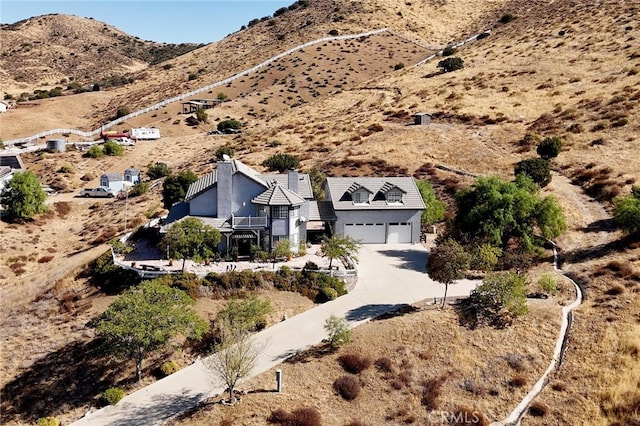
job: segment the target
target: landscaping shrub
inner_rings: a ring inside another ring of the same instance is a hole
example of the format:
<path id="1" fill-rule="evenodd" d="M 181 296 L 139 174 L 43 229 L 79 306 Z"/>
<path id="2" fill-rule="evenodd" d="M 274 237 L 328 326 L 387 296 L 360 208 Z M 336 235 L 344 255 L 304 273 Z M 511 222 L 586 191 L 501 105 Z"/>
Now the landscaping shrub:
<path id="1" fill-rule="evenodd" d="M 547 274 L 544 275 L 538 279 L 538 286 L 546 293 L 551 294 L 555 294 L 557 291 L 557 285 L 555 280 L 551 275 Z"/>
<path id="2" fill-rule="evenodd" d="M 334 300 L 338 297 L 338 294 L 336 290 L 330 287 L 323 287 L 318 295 L 319 296 L 315 299 L 318 300 L 320 304 L 321 303 Z"/>
<path id="3" fill-rule="evenodd" d="M 59 426 L 60 422 L 57 418 L 52 416 L 47 416 L 49 417 L 44 417 L 37 419 L 37 426 Z"/>
<path id="4" fill-rule="evenodd" d="M 135 197 L 143 194 L 147 192 L 148 192 L 150 186 L 149 182 L 138 182 L 132 186 L 129 192 L 129 196 L 131 197 Z"/>
<path id="5" fill-rule="evenodd" d="M 352 375 L 343 375 L 334 381 L 333 386 L 334 390 L 344 399 L 348 401 L 352 401 L 359 395 L 361 388 L 360 382 L 356 376 Z"/>
<path id="6" fill-rule="evenodd" d="M 372 361 L 371 357 L 358 353 L 353 352 L 341 355 L 338 359 L 338 361 L 345 371 L 352 374 L 358 374 L 368 368 L 372 365 Z"/>
<path id="7" fill-rule="evenodd" d="M 338 317 L 332 314 L 326 321 L 324 325 L 324 328 L 328 335 L 329 342 L 332 349 L 343 345 L 351 341 L 351 331 L 348 326 L 346 319 Z"/>
<path id="8" fill-rule="evenodd" d="M 320 414 L 316 408 L 310 407 L 301 407 L 290 413 L 285 410 L 280 408 L 273 411 L 267 420 L 270 423 L 278 424 L 282 426 L 321 426 L 322 422 Z"/>
<path id="9" fill-rule="evenodd" d="M 113 387 L 108 389 L 103 393 L 103 397 L 104 401 L 110 405 L 115 405 L 124 397 L 125 393 L 121 388 L 117 387 Z"/>
<path id="10" fill-rule="evenodd" d="M 166 361 L 161 365 L 160 370 L 164 376 L 167 376 L 172 374 L 176 372 L 180 369 L 179 365 L 174 361 L 170 360 L 171 361 Z"/>
<path id="11" fill-rule="evenodd" d="M 375 361 L 375 365 L 379 372 L 389 373 L 393 371 L 393 366 L 391 361 L 390 358 L 386 357 L 380 357 Z"/>

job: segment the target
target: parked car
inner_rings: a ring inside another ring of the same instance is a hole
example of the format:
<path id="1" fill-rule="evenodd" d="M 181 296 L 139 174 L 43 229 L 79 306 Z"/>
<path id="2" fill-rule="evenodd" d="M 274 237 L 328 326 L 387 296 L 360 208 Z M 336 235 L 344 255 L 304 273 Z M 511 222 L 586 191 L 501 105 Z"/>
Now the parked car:
<path id="1" fill-rule="evenodd" d="M 101 186 L 94 188 L 86 188 L 81 191 L 80 196 L 85 197 L 115 197 L 116 193 L 111 189 L 107 187 Z"/>

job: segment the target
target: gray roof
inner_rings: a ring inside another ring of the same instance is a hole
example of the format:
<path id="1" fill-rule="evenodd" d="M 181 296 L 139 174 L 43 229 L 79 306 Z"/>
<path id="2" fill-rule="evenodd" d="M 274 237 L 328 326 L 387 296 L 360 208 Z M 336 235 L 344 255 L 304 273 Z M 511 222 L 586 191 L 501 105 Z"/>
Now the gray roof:
<path id="1" fill-rule="evenodd" d="M 202 221 L 204 225 L 208 225 L 223 232 L 233 230 L 227 219 L 221 219 L 213 217 L 201 216 L 194 216 L 186 214 L 179 217 L 175 216 L 172 218 L 168 217 L 165 225 L 161 227 L 160 232 L 165 233 L 169 230 L 174 223 L 180 222 L 188 218 L 194 218 L 198 219 Z M 180 214 L 184 212 L 184 208 L 181 206 L 177 207 L 181 210 Z M 179 205 L 177 204 L 171 208 L 170 215 L 174 210 L 174 208 Z M 186 204 L 185 202 L 180 204 Z M 187 209 L 188 211 L 188 204 Z"/>
<path id="2" fill-rule="evenodd" d="M 261 205 L 278 206 L 294 206 L 303 204 L 305 200 L 297 194 L 282 186 L 278 183 L 270 187 L 265 191 L 256 197 L 252 199 L 252 203 Z"/>
<path id="3" fill-rule="evenodd" d="M 413 178 L 407 177 L 328 177 L 326 183 L 327 188 L 332 204 L 334 210 L 383 210 L 406 209 L 421 210 L 425 209 L 425 205 Z M 354 204 L 350 195 L 355 184 L 359 185 L 358 188 L 362 188 L 367 190 L 374 194 L 373 198 L 366 204 Z M 397 187 L 404 194 L 402 203 L 387 204 L 384 194 L 393 187 Z"/>
<path id="4" fill-rule="evenodd" d="M 297 194 L 303 198 L 308 199 L 313 199 L 313 193 L 311 184 L 310 179 L 308 174 L 298 173 L 298 189 Z M 261 179 L 267 182 L 271 182 L 275 181 L 284 187 L 288 189 L 288 174 L 285 173 L 281 174 L 263 174 L 259 175 Z"/>
<path id="5" fill-rule="evenodd" d="M 125 173 L 129 172 L 129 173 L 134 176 L 139 175 L 141 173 L 139 169 L 131 167 L 132 168 L 127 168 L 125 171 Z"/>
<path id="6" fill-rule="evenodd" d="M 260 174 L 255 170 L 248 166 L 238 160 L 232 160 L 233 167 L 232 169 L 234 174 L 239 172 L 252 179 L 261 185 L 266 189 L 270 187 L 275 181 L 285 188 L 288 188 L 288 174 Z M 190 185 L 185 198 L 186 202 L 215 185 L 217 181 L 216 169 Z M 308 174 L 299 174 L 298 187 L 298 195 L 303 198 L 312 200 L 313 196 L 310 180 Z"/>
<path id="7" fill-rule="evenodd" d="M 317 221 L 328 222 L 337 220 L 335 213 L 333 209 L 330 201 L 309 201 L 309 216 L 308 220 L 312 222 Z"/>
<path id="8" fill-rule="evenodd" d="M 123 179 L 123 175 L 117 172 L 109 172 L 107 173 L 103 173 L 101 176 L 101 180 L 103 177 L 107 177 L 107 178 L 110 182 L 117 181 L 122 181 Z"/>

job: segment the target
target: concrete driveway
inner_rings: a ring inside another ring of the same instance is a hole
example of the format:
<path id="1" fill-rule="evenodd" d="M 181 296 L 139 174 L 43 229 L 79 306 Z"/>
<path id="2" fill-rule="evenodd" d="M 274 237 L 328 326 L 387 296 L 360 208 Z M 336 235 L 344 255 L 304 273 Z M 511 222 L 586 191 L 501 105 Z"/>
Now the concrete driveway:
<path id="1" fill-rule="evenodd" d="M 320 343 L 326 336 L 324 325 L 327 318 L 333 314 L 347 319 L 352 328 L 382 314 L 419 301 L 443 297 L 445 287 L 429 279 L 424 267 L 427 259 L 427 250 L 421 245 L 364 245 L 359 254 L 359 277 L 357 286 L 348 294 L 281 322 L 255 335 L 255 342 L 265 346 L 251 375 L 261 374 L 282 362 L 287 358 Z M 153 425 L 160 424 L 211 396 L 223 392 L 224 386 L 210 383 L 209 374 L 203 362 L 199 361 L 126 397 L 115 406 L 109 406 L 88 415 L 72 424 L 77 425 Z M 449 287 L 450 296 L 467 296 L 477 282 L 464 280 Z"/>

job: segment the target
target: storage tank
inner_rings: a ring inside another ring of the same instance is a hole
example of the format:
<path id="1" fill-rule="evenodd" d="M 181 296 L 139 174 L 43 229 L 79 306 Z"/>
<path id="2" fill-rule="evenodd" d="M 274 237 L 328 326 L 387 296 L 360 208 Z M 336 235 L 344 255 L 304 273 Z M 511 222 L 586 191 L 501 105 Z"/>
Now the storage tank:
<path id="1" fill-rule="evenodd" d="M 66 148 L 66 141 L 62 139 L 52 139 L 47 141 L 47 151 L 52 152 L 65 152 Z"/>

